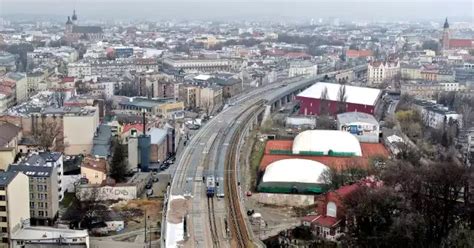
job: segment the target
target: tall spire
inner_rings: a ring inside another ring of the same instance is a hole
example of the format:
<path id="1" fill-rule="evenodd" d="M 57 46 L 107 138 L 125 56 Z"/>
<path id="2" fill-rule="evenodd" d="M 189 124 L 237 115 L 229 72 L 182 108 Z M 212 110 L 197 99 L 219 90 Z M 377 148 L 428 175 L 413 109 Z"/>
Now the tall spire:
<path id="1" fill-rule="evenodd" d="M 67 20 L 66 24 L 72 24 L 70 16 L 68 16 L 68 20 Z"/>
<path id="2" fill-rule="evenodd" d="M 77 21 L 77 17 L 75 9 L 73 10 L 72 21 Z"/>
<path id="3" fill-rule="evenodd" d="M 450 28 L 449 27 L 449 25 L 447 17 L 446 17 L 444 25 L 444 29 Z"/>

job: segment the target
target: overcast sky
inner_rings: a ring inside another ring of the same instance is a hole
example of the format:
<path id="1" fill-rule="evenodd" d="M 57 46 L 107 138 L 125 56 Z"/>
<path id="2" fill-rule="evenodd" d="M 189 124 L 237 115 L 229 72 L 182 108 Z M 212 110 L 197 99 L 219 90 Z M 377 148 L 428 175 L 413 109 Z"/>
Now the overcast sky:
<path id="1" fill-rule="evenodd" d="M 226 20 L 244 19 L 255 20 L 302 20 L 314 18 L 339 18 L 343 20 L 366 20 L 370 21 L 383 20 L 439 20 L 447 16 L 452 20 L 474 21 L 474 0 L 375 0 L 252 0 L 125 0 L 0 0 L 0 16 L 9 17 L 13 15 L 29 16 L 33 17 L 40 16 L 48 16 L 66 19 L 73 9 L 77 10 L 80 20 L 91 19 L 132 19 L 147 20 L 172 19 L 191 20 L 195 19 Z"/>

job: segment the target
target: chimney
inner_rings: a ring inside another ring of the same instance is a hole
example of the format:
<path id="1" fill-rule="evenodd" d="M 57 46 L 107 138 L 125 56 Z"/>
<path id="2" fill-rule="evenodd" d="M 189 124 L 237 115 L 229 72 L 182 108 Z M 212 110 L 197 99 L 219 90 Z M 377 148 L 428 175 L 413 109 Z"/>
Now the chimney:
<path id="1" fill-rule="evenodd" d="M 142 116 L 143 132 L 144 137 L 146 134 L 146 110 L 144 109 L 142 109 Z"/>

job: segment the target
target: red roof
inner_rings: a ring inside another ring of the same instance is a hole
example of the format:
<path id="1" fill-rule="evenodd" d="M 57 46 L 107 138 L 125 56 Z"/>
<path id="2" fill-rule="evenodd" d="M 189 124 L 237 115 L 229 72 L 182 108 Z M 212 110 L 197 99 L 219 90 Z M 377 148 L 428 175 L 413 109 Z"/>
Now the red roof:
<path id="1" fill-rule="evenodd" d="M 285 57 L 294 59 L 303 58 L 311 58 L 311 55 L 307 54 L 303 52 L 290 52 L 286 54 Z"/>
<path id="2" fill-rule="evenodd" d="M 74 77 L 66 77 L 62 78 L 62 81 L 63 83 L 74 82 Z"/>
<path id="3" fill-rule="evenodd" d="M 365 57 L 373 56 L 373 52 L 369 50 L 347 50 L 346 52 L 346 56 L 350 58 Z"/>
<path id="4" fill-rule="evenodd" d="M 125 133 L 132 129 L 134 129 L 138 131 L 143 132 L 143 125 L 139 123 L 137 124 L 125 124 L 123 128 L 122 133 Z"/>
<path id="5" fill-rule="evenodd" d="M 349 185 L 346 185 L 341 187 L 334 191 L 340 198 L 344 198 L 348 195 L 353 192 L 357 189 L 358 189 L 360 185 L 358 184 L 353 184 Z M 330 193 L 332 193 L 331 191 Z"/>
<path id="6" fill-rule="evenodd" d="M 323 216 L 321 215 L 320 217 L 316 219 L 313 223 L 319 226 L 328 227 L 332 227 L 340 221 L 336 219 L 336 218 L 328 216 Z"/>
<path id="7" fill-rule="evenodd" d="M 280 140 L 278 141 L 276 140 L 271 142 L 267 142 L 267 145 L 265 149 L 265 154 L 262 159 L 260 163 L 260 170 L 264 171 L 267 166 L 276 161 L 294 158 L 307 159 L 319 162 L 324 164 L 329 167 L 334 169 L 341 170 L 347 168 L 355 167 L 360 168 L 367 168 L 369 164 L 369 158 L 375 156 L 379 156 L 386 157 L 390 156 L 387 150 L 382 144 L 378 143 L 360 143 L 362 152 L 362 157 L 345 157 L 323 156 L 292 155 L 277 155 L 269 154 L 269 150 L 276 147 L 285 148 L 292 146 L 293 141 L 284 141 Z"/>
<path id="8" fill-rule="evenodd" d="M 470 48 L 474 47 L 473 44 L 473 40 L 469 39 L 450 39 L 449 42 L 449 47 L 452 48 Z"/>

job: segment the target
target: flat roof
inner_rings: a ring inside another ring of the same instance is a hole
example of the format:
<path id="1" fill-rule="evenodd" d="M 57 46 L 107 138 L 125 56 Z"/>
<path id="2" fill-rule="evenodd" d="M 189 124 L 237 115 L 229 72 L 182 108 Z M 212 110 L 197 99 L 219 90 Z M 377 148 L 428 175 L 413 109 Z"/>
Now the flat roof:
<path id="1" fill-rule="evenodd" d="M 87 230 L 80 230 L 64 229 L 48 227 L 41 226 L 37 226 L 33 227 L 31 226 L 29 227 L 25 227 L 20 229 L 12 234 L 11 239 L 16 240 L 45 240 L 71 238 L 84 238 L 89 236 Z M 83 241 L 86 242 L 86 240 Z"/>
<path id="2" fill-rule="evenodd" d="M 346 89 L 346 95 L 347 97 L 346 102 L 349 103 L 367 105 L 375 105 L 380 96 L 382 91 L 379 89 L 353 86 L 349 85 L 345 85 Z M 297 96 L 307 98 L 320 99 L 323 91 L 326 87 L 327 91 L 327 99 L 331 101 L 338 101 L 338 95 L 341 85 L 339 84 L 332 83 L 318 82 L 302 92 Z"/>
<path id="3" fill-rule="evenodd" d="M 366 113 L 358 112 L 345 112 L 347 113 L 342 113 L 337 115 L 337 120 L 341 123 L 347 123 L 362 122 L 377 125 L 379 124 L 377 120 L 376 120 L 374 116 Z"/>

